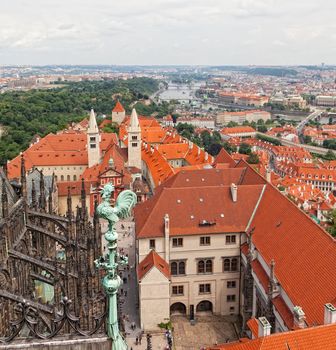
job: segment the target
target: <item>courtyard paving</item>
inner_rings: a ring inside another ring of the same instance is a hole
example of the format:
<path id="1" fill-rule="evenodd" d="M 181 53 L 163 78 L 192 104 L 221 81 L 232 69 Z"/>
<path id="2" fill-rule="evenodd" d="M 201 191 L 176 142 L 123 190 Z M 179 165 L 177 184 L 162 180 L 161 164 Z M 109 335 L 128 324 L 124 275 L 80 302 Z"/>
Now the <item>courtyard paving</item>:
<path id="1" fill-rule="evenodd" d="M 234 316 L 223 317 L 213 315 L 205 316 L 201 316 L 197 317 L 195 325 L 191 325 L 189 321 L 185 316 L 171 316 L 174 331 L 173 331 L 175 350 L 197 350 L 205 348 L 212 345 L 224 343 L 228 341 L 233 341 L 238 339 L 235 331 L 234 324 L 237 320 Z"/>

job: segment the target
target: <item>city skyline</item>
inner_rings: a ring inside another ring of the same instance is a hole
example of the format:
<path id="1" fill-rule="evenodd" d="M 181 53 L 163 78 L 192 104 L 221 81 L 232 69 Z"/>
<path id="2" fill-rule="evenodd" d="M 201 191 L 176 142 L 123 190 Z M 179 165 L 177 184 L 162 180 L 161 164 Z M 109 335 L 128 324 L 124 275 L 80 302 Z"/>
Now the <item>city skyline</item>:
<path id="1" fill-rule="evenodd" d="M 132 0 L 121 4 L 115 0 L 107 4 L 103 1 L 49 1 L 47 6 L 39 0 L 32 2 L 24 0 L 5 1 L 0 16 L 0 65 L 15 64 L 39 65 L 48 64 L 92 64 L 147 65 L 269 65 L 328 64 L 335 64 L 336 37 L 333 33 L 335 28 L 331 18 L 336 6 L 331 0 L 325 1 L 323 7 L 316 0 L 301 2 L 270 0 L 242 0 L 226 1 L 210 0 L 205 3 L 197 0 L 190 1 L 176 0 L 153 1 L 147 0 L 140 3 Z"/>

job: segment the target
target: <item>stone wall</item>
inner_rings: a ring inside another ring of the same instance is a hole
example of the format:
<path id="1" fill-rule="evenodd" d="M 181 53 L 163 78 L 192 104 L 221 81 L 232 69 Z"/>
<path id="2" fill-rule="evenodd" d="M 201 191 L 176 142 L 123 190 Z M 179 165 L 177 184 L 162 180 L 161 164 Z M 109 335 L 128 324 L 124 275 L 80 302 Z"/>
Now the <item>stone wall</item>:
<path id="1" fill-rule="evenodd" d="M 93 337 L 91 338 L 85 338 L 75 339 L 61 338 L 46 340 L 38 340 L 24 341 L 20 342 L 19 340 L 9 344 L 0 345 L 0 350 L 19 350 L 23 349 L 38 350 L 111 350 L 112 346 L 111 340 L 105 337 Z"/>

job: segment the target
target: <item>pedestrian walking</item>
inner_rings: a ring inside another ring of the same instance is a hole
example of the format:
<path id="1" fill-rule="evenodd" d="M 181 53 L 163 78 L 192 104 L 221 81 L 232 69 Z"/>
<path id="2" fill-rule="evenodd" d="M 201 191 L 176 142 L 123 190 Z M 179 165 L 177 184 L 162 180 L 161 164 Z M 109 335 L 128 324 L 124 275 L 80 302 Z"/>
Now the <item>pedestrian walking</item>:
<path id="1" fill-rule="evenodd" d="M 142 333 L 140 333 L 139 338 L 139 343 L 141 346 L 142 337 Z"/>
<path id="2" fill-rule="evenodd" d="M 136 345 L 138 345 L 138 337 L 136 337 Z"/>

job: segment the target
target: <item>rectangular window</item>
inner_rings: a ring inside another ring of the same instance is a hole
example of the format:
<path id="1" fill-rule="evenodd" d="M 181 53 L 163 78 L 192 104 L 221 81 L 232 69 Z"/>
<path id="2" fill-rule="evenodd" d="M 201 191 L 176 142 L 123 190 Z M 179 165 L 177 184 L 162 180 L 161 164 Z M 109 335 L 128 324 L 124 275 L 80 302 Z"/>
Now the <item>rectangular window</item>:
<path id="1" fill-rule="evenodd" d="M 227 281 L 227 288 L 236 288 L 236 281 Z"/>
<path id="2" fill-rule="evenodd" d="M 202 294 L 211 293 L 211 284 L 207 283 L 205 284 L 200 284 L 199 287 L 199 294 Z"/>
<path id="3" fill-rule="evenodd" d="M 151 249 L 155 249 L 155 239 L 150 239 L 149 242 L 149 248 Z"/>
<path id="4" fill-rule="evenodd" d="M 227 235 L 226 238 L 226 244 L 236 244 L 236 235 Z"/>
<path id="5" fill-rule="evenodd" d="M 96 144 L 90 144 L 90 148 L 93 149 L 97 148 L 96 147 Z"/>
<path id="6" fill-rule="evenodd" d="M 182 247 L 183 245 L 183 238 L 173 238 L 172 242 L 172 246 L 175 247 Z"/>
<path id="7" fill-rule="evenodd" d="M 132 140 L 137 140 L 137 136 L 132 136 Z"/>
<path id="8" fill-rule="evenodd" d="M 203 246 L 210 245 L 210 236 L 206 236 L 204 237 L 200 237 L 200 245 Z"/>
<path id="9" fill-rule="evenodd" d="M 137 147 L 138 144 L 136 143 L 132 143 L 132 147 Z"/>
<path id="10" fill-rule="evenodd" d="M 96 140 L 96 138 L 94 137 L 90 137 L 90 141 L 93 142 L 97 141 Z"/>
<path id="11" fill-rule="evenodd" d="M 227 302 L 235 302 L 236 300 L 236 295 L 227 295 Z"/>
<path id="12" fill-rule="evenodd" d="M 172 294 L 175 295 L 184 295 L 184 286 L 182 285 L 178 285 L 180 286 L 173 286 L 172 289 Z"/>

